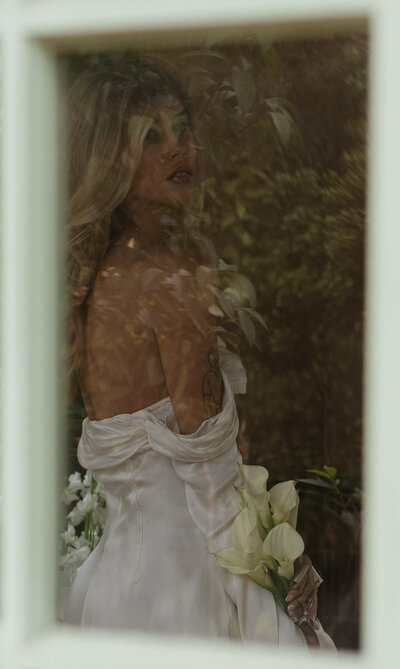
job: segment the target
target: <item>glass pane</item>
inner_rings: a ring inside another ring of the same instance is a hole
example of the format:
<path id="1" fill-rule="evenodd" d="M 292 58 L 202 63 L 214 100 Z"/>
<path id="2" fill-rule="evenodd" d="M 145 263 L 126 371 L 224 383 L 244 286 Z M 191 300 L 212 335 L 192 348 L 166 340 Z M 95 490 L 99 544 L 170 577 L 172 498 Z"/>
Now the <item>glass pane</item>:
<path id="1" fill-rule="evenodd" d="M 339 648 L 359 647 L 359 594 L 366 145 L 367 35 L 359 33 L 343 36 L 210 41 L 161 50 L 119 50 L 70 54 L 62 59 L 66 79 L 69 135 L 68 292 L 70 394 L 69 429 L 69 480 L 64 496 L 67 506 L 62 559 L 67 623 L 166 633 L 253 639 L 270 643 L 330 646 L 330 636 Z M 322 576 L 316 617 L 317 572 L 311 569 L 303 552 Z M 287 616 L 287 591 L 296 597 Z"/>

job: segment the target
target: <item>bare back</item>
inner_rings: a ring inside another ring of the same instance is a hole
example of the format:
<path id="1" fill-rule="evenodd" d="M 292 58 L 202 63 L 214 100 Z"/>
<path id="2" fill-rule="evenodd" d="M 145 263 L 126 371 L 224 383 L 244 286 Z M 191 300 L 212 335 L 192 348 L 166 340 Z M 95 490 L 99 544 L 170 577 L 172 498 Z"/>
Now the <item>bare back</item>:
<path id="1" fill-rule="evenodd" d="M 132 413 L 148 406 L 169 395 L 181 432 L 192 433 L 210 414 L 210 401 L 204 395 L 205 379 L 210 373 L 210 364 L 217 365 L 215 326 L 214 319 L 209 310 L 212 300 L 211 293 L 198 279 L 198 267 L 194 261 L 184 262 L 164 248 L 151 251 L 140 246 L 134 236 L 124 234 L 109 250 L 98 273 L 89 301 L 85 332 L 86 358 L 80 374 L 81 387 L 89 418 L 97 420 L 124 413 Z M 221 385 L 220 397 L 211 410 L 211 416 L 220 410 L 223 390 Z"/>

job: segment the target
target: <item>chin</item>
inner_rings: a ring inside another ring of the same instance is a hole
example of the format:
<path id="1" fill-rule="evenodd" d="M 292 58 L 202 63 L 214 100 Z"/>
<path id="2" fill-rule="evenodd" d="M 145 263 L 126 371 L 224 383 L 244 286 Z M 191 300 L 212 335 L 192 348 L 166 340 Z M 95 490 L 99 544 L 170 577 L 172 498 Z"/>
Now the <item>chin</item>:
<path id="1" fill-rule="evenodd" d="M 182 206 L 189 205 L 191 200 L 192 193 L 192 189 L 184 189 L 186 190 L 179 193 L 173 193 L 169 194 L 164 198 L 162 198 L 164 204 L 172 206 Z"/>

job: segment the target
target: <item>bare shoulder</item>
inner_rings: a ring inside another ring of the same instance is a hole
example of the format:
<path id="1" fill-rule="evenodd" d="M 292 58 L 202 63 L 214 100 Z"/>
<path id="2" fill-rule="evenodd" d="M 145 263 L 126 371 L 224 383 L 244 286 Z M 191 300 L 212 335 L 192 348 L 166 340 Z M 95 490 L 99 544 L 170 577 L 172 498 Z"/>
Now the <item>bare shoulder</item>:
<path id="1" fill-rule="evenodd" d="M 133 234 L 131 235 L 123 235 L 112 244 L 108 250 L 99 268 L 96 278 L 94 293 L 102 297 L 109 296 L 118 295 L 119 300 L 124 299 L 130 300 L 142 293 L 145 283 L 145 279 L 149 271 L 154 265 L 154 260 L 149 253 L 138 244 Z"/>
<path id="2" fill-rule="evenodd" d="M 177 326 L 188 321 L 195 322 L 202 330 L 206 328 L 209 315 L 208 311 L 213 299 L 209 286 L 212 281 L 212 270 L 201 264 L 197 258 L 180 252 L 165 245 L 153 248 L 141 246 L 134 236 L 126 235 L 114 243 L 105 257 L 99 270 L 93 294 L 94 303 L 99 302 L 103 309 L 105 300 L 116 310 L 117 304 L 119 311 L 128 314 L 155 330 L 166 324 Z"/>
<path id="3" fill-rule="evenodd" d="M 192 294 L 198 294 L 200 287 L 205 284 L 203 278 L 207 272 L 206 268 L 201 266 L 194 258 L 188 257 L 165 246 L 156 248 L 150 250 L 143 248 L 139 250 L 136 255 L 132 255 L 131 259 L 127 266 L 130 279 L 135 288 L 136 293 L 144 296 L 156 293 L 161 297 L 173 297 L 178 301 L 182 301 Z"/>

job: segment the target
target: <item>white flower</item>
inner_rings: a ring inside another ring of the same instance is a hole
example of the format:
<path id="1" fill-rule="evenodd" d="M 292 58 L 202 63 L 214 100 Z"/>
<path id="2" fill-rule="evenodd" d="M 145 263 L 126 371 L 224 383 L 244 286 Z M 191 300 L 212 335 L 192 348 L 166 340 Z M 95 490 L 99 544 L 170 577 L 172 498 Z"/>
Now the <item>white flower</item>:
<path id="1" fill-rule="evenodd" d="M 81 559 L 81 565 L 87 559 L 91 551 L 90 552 L 90 547 L 87 545 L 83 545 L 85 546 L 81 546 L 77 551 L 77 556 L 78 554 L 80 561 Z"/>
<path id="2" fill-rule="evenodd" d="M 283 522 L 272 529 L 268 534 L 263 544 L 263 548 L 264 552 L 270 555 L 278 561 L 280 565 L 278 569 L 278 574 L 290 580 L 293 578 L 294 570 L 294 560 L 298 558 L 304 551 L 304 543 L 302 538 L 298 532 L 287 522 Z"/>
<path id="3" fill-rule="evenodd" d="M 264 467 L 256 466 L 238 465 L 245 485 L 236 489 L 240 499 L 242 509 L 233 522 L 230 533 L 231 546 L 219 551 L 215 555 L 220 565 L 233 573 L 246 574 L 253 580 L 273 592 L 284 608 L 287 609 L 284 594 L 294 574 L 294 560 L 304 552 L 304 541 L 295 529 L 299 503 L 299 497 L 295 489 L 294 481 L 285 481 L 274 486 L 271 490 L 267 491 L 268 472 Z"/>
<path id="4" fill-rule="evenodd" d="M 68 489 L 72 492 L 76 492 L 82 490 L 83 488 L 82 480 L 81 475 L 79 472 L 75 472 L 69 476 L 68 483 Z"/>
<path id="5" fill-rule="evenodd" d="M 83 482 L 84 487 L 89 488 L 90 488 L 91 483 L 92 473 L 88 470 L 87 470 L 84 477 Z"/>
<path id="6" fill-rule="evenodd" d="M 78 501 L 77 507 L 80 512 L 84 515 L 92 510 L 96 507 L 98 498 L 97 494 L 93 493 L 87 492 L 83 499 L 79 503 Z"/>
<path id="7" fill-rule="evenodd" d="M 262 551 L 262 542 L 258 530 L 257 519 L 256 514 L 247 507 L 245 507 L 236 517 L 232 525 L 230 532 L 230 538 L 233 546 L 242 552 L 245 556 L 252 553 L 256 553 Z"/>
<path id="8" fill-rule="evenodd" d="M 76 549 L 80 549 L 86 547 L 90 547 L 90 544 L 83 534 L 81 534 L 81 535 L 77 537 L 75 543 L 74 541 L 74 546 Z"/>
<path id="9" fill-rule="evenodd" d="M 274 525 L 287 522 L 294 528 L 296 527 L 299 502 L 299 497 L 295 489 L 295 482 L 291 480 L 279 483 L 272 487 L 269 493 L 269 501 L 272 512 L 272 517 Z"/>
<path id="10" fill-rule="evenodd" d="M 84 488 L 81 478 L 81 474 L 79 472 L 75 472 L 69 476 L 68 480 L 68 484 L 62 492 L 61 499 L 64 503 L 68 505 L 75 501 L 79 499 L 79 494 Z"/>
<path id="11" fill-rule="evenodd" d="M 60 560 L 60 564 L 67 579 L 72 580 L 78 567 L 83 563 L 98 544 L 103 534 L 107 513 L 106 503 L 103 492 L 103 486 L 96 482 L 95 488 L 96 492 L 89 492 L 92 484 L 92 473 L 87 471 L 82 481 L 81 473 L 77 472 L 70 475 L 67 486 L 63 492 L 62 499 L 67 504 L 75 502 L 67 516 L 68 528 L 60 535 L 65 547 L 65 553 Z M 85 520 L 85 531 L 81 530 L 79 535 L 76 531 L 76 526 L 81 525 Z"/>
<path id="12" fill-rule="evenodd" d="M 65 532 L 61 534 L 61 539 L 62 538 L 66 545 L 70 545 L 74 543 L 76 536 L 75 528 L 72 523 L 68 523 L 68 527 L 66 531 Z"/>
<path id="13" fill-rule="evenodd" d="M 75 501 L 79 500 L 79 496 L 75 493 L 77 492 L 71 491 L 67 486 L 63 491 L 61 497 L 61 501 L 67 505 L 69 505 L 74 501 Z"/>
<path id="14" fill-rule="evenodd" d="M 268 567 L 273 566 L 273 563 L 270 557 L 264 553 L 262 540 L 259 533 L 258 523 L 256 514 L 246 506 L 236 517 L 232 525 L 230 533 L 230 539 L 233 545 L 216 553 L 215 554 L 219 564 L 233 573 L 240 574 L 246 574 L 261 585 L 268 588 L 272 587 L 272 581 L 268 573 Z"/>
<path id="15" fill-rule="evenodd" d="M 242 507 L 248 506 L 251 509 L 258 515 L 261 525 L 261 534 L 265 534 L 262 529 L 268 531 L 273 525 L 269 504 L 269 493 L 266 489 L 268 474 L 266 468 L 259 466 L 239 465 L 239 469 L 244 481 L 244 487 L 236 488 L 241 501 Z"/>
<path id="16" fill-rule="evenodd" d="M 84 519 L 84 515 L 80 509 L 79 510 L 78 505 L 76 505 L 70 512 L 67 516 L 67 519 L 75 526 L 79 525 L 83 520 Z"/>
<path id="17" fill-rule="evenodd" d="M 267 469 L 261 466 L 253 465 L 247 465 L 241 464 L 239 466 L 239 470 L 245 482 L 245 487 L 251 495 L 258 495 L 266 492 L 266 485 L 269 475 Z"/>
<path id="18" fill-rule="evenodd" d="M 256 555 L 248 554 L 244 555 L 239 549 L 233 546 L 231 546 L 215 553 L 218 561 L 221 566 L 236 574 L 248 574 L 258 568 L 259 561 Z"/>

